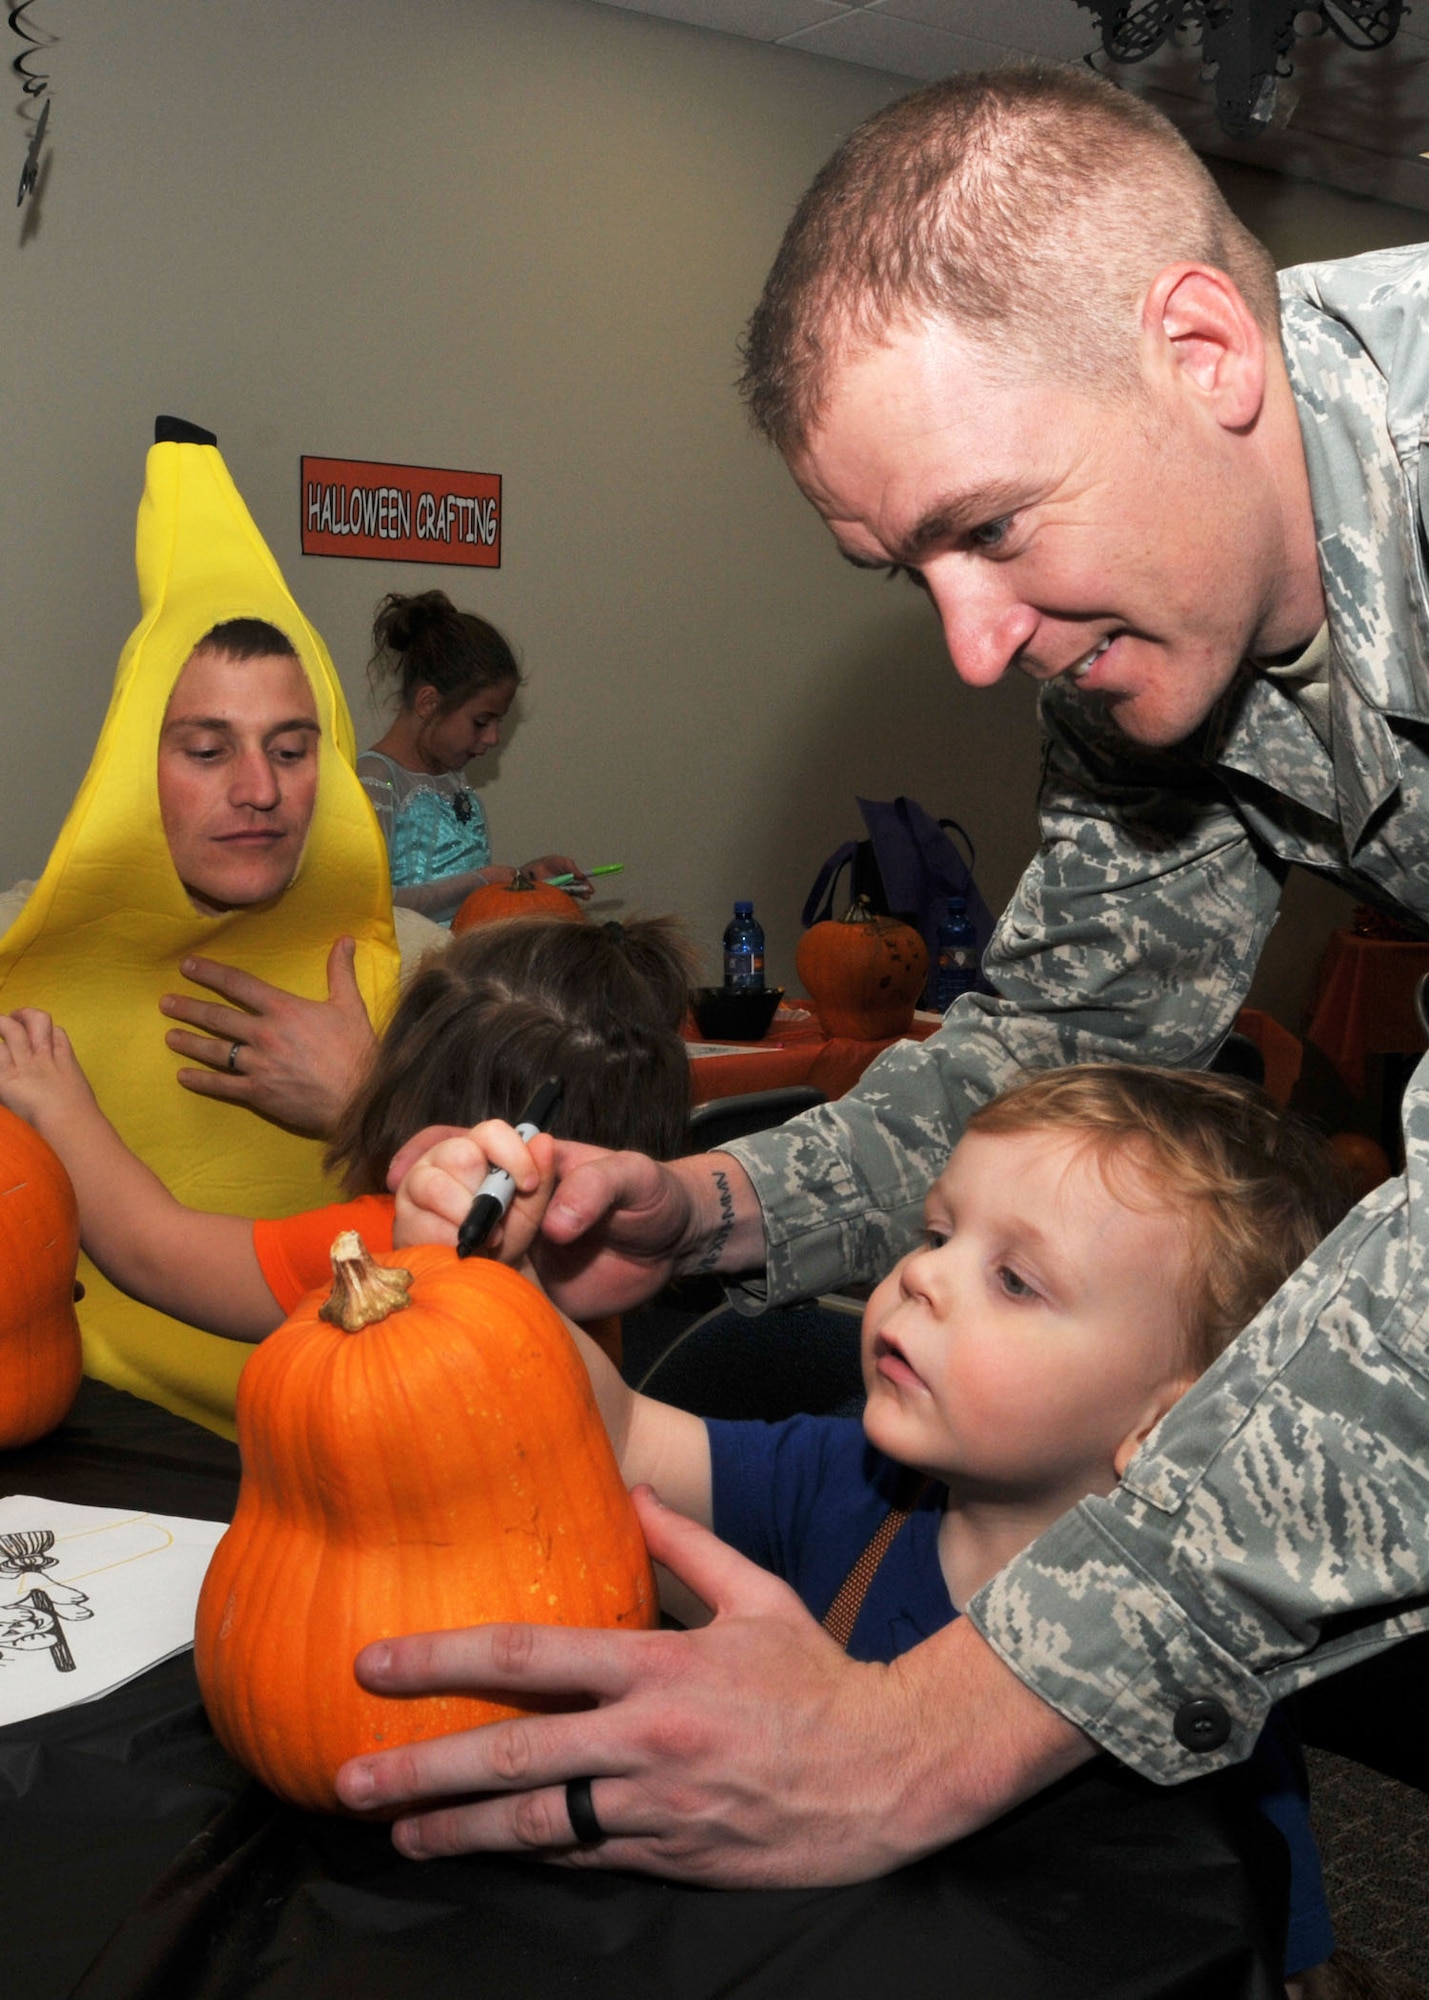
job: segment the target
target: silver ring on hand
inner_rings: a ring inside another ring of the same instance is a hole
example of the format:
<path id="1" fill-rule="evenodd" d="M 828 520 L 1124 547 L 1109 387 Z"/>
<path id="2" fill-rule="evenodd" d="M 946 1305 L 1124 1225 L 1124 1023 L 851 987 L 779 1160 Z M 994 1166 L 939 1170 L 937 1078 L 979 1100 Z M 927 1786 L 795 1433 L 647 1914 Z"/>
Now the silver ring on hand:
<path id="1" fill-rule="evenodd" d="M 235 1040 L 230 1045 L 227 1057 L 226 1066 L 229 1073 L 236 1074 L 241 1074 L 238 1069 L 238 1058 L 240 1050 L 243 1046 L 240 1042 Z"/>
<path id="2" fill-rule="evenodd" d="M 586 1777 L 569 1780 L 565 1787 L 566 1807 L 576 1842 L 583 1846 L 597 1846 L 609 1838 L 595 1811 L 592 1798 L 592 1780 Z"/>

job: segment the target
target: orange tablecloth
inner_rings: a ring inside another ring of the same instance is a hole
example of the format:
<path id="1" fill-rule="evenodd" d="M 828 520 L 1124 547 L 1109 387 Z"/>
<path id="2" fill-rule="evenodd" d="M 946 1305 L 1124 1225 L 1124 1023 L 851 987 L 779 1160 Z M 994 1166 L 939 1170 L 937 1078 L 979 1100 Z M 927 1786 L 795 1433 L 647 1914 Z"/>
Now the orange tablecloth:
<path id="1" fill-rule="evenodd" d="M 782 1005 L 765 1041 L 740 1049 L 739 1053 L 691 1057 L 692 1101 L 696 1106 L 721 1098 L 804 1083 L 811 1084 L 833 1100 L 856 1084 L 866 1068 L 897 1039 L 926 1039 L 941 1023 L 936 1017 L 916 1018 L 905 1036 L 874 1043 L 827 1037 L 813 1012 L 799 1002 Z M 698 1036 L 688 1037 L 697 1047 Z"/>
<path id="2" fill-rule="evenodd" d="M 1365 1060 L 1368 1055 L 1422 1054 L 1426 1042 L 1414 1012 L 1413 997 L 1419 979 L 1429 971 L 1429 944 L 1368 939 L 1343 930 L 1332 933 L 1321 961 L 1316 999 L 1306 1034 L 1328 1057 L 1353 1093 L 1363 1095 L 1366 1087 Z"/>
<path id="3" fill-rule="evenodd" d="M 727 1097 L 803 1083 L 811 1084 L 833 1100 L 854 1086 L 865 1070 L 893 1041 L 866 1042 L 827 1037 L 807 1004 L 796 1001 L 782 1005 L 766 1040 L 733 1054 L 692 1057 L 692 1103 L 696 1106 Z M 1266 1088 L 1278 1104 L 1287 1104 L 1300 1070 L 1300 1042 L 1269 1015 L 1250 1008 L 1242 1009 L 1235 1026 L 1259 1047 L 1266 1065 Z M 917 1015 L 903 1039 L 926 1039 L 942 1024 L 935 1015 Z M 700 1039 L 692 1030 L 687 1039 L 697 1047 Z"/>

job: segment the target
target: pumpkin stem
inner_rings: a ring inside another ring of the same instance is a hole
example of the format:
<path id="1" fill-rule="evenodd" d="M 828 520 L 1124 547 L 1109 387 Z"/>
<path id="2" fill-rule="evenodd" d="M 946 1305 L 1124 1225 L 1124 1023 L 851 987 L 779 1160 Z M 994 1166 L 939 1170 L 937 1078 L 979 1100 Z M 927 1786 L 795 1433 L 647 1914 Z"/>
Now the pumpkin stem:
<path id="1" fill-rule="evenodd" d="M 408 1270 L 385 1267 L 375 1260 L 358 1232 L 350 1230 L 341 1233 L 330 1249 L 334 1280 L 332 1293 L 319 1310 L 319 1317 L 352 1334 L 409 1306 L 412 1275 Z"/>
<path id="2" fill-rule="evenodd" d="M 846 924 L 866 924 L 878 921 L 867 894 L 860 894 L 850 906 L 841 921 Z"/>

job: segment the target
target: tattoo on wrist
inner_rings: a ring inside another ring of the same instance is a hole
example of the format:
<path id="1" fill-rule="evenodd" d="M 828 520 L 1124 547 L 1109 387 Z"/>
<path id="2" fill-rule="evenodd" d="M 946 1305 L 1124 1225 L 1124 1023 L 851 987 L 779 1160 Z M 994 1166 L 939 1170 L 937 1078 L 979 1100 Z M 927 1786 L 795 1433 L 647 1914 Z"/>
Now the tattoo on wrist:
<path id="1" fill-rule="evenodd" d="M 700 1272 L 713 1270 L 717 1265 L 721 1254 L 734 1230 L 736 1222 L 735 1204 L 727 1173 L 723 1170 L 715 1170 L 712 1177 L 718 1192 L 720 1213 L 718 1222 L 705 1252 L 695 1267 Z"/>

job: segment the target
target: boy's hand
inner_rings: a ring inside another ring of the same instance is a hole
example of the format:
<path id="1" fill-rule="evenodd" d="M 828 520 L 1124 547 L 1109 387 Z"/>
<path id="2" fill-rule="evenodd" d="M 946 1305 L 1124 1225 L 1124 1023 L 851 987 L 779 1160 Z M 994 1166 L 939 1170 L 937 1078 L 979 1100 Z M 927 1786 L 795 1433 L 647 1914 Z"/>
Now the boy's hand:
<path id="1" fill-rule="evenodd" d="M 540 1228 L 555 1182 L 555 1140 L 538 1133 L 528 1145 L 505 1121 L 489 1120 L 460 1135 L 443 1139 L 407 1170 L 397 1189 L 393 1236 L 394 1248 L 425 1242 L 452 1244 L 478 1190 L 492 1166 L 510 1173 L 517 1190 L 506 1216 L 494 1225 L 482 1251 L 534 1277 L 527 1254 Z"/>
<path id="2" fill-rule="evenodd" d="M 0 1014 L 0 1101 L 44 1134 L 46 1125 L 76 1111 L 86 1113 L 96 1107 L 92 1090 L 74 1054 L 69 1038 L 45 1011 L 23 1007 L 12 1014 Z"/>

